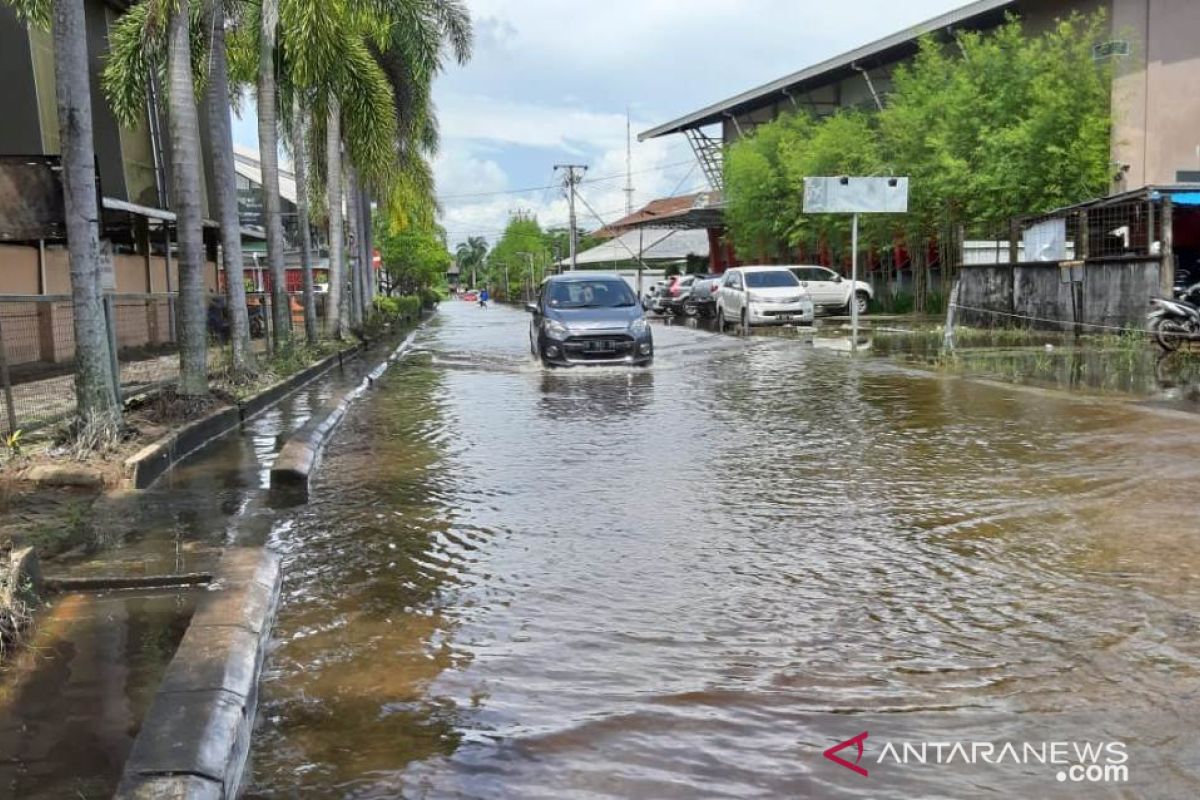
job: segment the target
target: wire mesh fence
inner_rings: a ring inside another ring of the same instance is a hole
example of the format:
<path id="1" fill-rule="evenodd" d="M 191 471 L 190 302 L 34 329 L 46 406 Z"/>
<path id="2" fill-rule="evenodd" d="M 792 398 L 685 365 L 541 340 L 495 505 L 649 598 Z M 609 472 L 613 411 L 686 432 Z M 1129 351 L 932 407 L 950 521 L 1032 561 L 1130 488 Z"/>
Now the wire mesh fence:
<path id="1" fill-rule="evenodd" d="M 75 410 L 75 337 L 72 298 L 68 295 L 0 295 L 0 392 L 3 396 L 0 406 L 0 432 L 31 431 L 69 418 Z M 173 293 L 111 295 L 111 325 L 115 334 L 122 398 L 126 398 L 176 382 L 179 374 L 178 343 L 178 295 Z M 227 313 L 222 295 L 207 297 L 206 321 L 210 368 L 228 362 L 231 348 Z M 269 352 L 273 335 L 270 294 L 252 292 L 247 298 L 252 350 Z M 303 297 L 298 293 L 290 293 L 287 319 L 292 337 L 303 337 L 305 332 Z M 317 294 L 318 330 L 323 330 L 327 295 Z"/>

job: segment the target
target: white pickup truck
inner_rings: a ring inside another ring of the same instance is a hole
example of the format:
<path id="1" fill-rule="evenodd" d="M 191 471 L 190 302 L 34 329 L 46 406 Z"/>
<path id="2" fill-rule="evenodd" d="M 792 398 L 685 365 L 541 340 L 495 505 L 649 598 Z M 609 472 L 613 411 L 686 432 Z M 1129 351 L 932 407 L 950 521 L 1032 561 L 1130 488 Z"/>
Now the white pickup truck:
<path id="1" fill-rule="evenodd" d="M 826 267 L 802 265 L 788 267 L 796 276 L 813 301 L 814 306 L 826 311 L 850 311 L 850 304 L 852 297 L 857 305 L 857 313 L 861 315 L 866 314 L 873 295 L 872 287 L 867 282 L 859 281 L 853 283 Z"/>

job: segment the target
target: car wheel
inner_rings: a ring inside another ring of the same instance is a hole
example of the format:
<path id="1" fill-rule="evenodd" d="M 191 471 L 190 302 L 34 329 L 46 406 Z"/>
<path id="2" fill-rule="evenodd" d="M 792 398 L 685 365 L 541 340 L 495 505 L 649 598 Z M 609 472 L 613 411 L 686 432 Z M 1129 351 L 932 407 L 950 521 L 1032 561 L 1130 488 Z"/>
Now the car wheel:
<path id="1" fill-rule="evenodd" d="M 686 317 L 695 317 L 699 314 L 699 309 L 694 301 L 689 300 L 684 302 L 683 307 L 683 312 Z"/>
<path id="2" fill-rule="evenodd" d="M 715 315 L 717 332 L 724 333 L 726 328 L 726 322 L 723 310 L 724 309 L 718 308 Z"/>
<path id="3" fill-rule="evenodd" d="M 856 308 L 857 314 L 861 316 L 867 314 L 869 305 L 869 295 L 864 291 L 857 291 L 855 295 L 854 301 Z"/>

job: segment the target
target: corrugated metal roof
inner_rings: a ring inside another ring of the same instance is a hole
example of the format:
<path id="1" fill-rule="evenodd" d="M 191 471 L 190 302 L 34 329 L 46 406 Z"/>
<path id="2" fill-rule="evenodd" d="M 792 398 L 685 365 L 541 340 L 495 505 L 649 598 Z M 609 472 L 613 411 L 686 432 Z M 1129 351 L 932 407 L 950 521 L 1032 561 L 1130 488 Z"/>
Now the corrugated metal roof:
<path id="1" fill-rule="evenodd" d="M 234 144 L 235 170 L 238 174 L 258 185 L 262 186 L 261 164 L 258 151 L 240 145 Z M 296 202 L 296 184 L 294 175 L 285 163 L 281 161 L 279 168 L 280 196 L 294 205 Z"/>
<path id="2" fill-rule="evenodd" d="M 971 22 L 982 16 L 995 13 L 1015 5 L 1016 0 L 977 0 L 967 5 L 863 46 L 663 124 L 639 134 L 639 141 L 719 122 L 726 114 L 736 113 L 761 104 L 763 99 L 772 95 L 780 96 L 787 90 L 804 83 L 831 77 L 839 71 L 851 71 L 855 62 L 877 58 L 891 50 L 903 47 L 914 47 L 917 40 L 926 34 Z"/>
<path id="3" fill-rule="evenodd" d="M 636 255 L 640 252 L 643 261 L 683 261 L 690 255 L 707 257 L 709 253 L 708 237 L 706 230 L 667 229 L 661 228 L 644 228 L 628 231 L 608 241 L 577 254 L 576 259 L 577 265 L 633 262 L 637 260 Z M 563 265 L 569 264 L 569 258 L 558 262 Z"/>
<path id="4" fill-rule="evenodd" d="M 623 230 L 640 223 L 659 218 L 663 216 L 677 214 L 691 209 L 696 201 L 699 194 L 686 195 L 655 199 L 640 209 L 622 218 L 617 220 L 597 231 L 597 235 L 617 235 Z"/>

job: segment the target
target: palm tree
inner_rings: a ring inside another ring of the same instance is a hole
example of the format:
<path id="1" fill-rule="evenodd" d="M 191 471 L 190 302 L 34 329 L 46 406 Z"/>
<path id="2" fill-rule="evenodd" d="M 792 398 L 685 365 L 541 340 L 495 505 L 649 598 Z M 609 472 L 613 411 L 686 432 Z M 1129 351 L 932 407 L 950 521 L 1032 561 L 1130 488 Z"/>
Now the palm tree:
<path id="1" fill-rule="evenodd" d="M 345 258 L 343 236 L 343 205 L 341 171 L 342 163 L 341 140 L 341 112 L 339 99 L 331 92 L 327 98 L 326 141 L 326 181 L 329 254 L 329 291 L 327 317 L 328 331 L 333 338 L 340 338 L 349 328 L 348 295 L 345 291 Z"/>
<path id="2" fill-rule="evenodd" d="M 468 237 L 467 241 L 459 244 L 456 249 L 456 257 L 460 270 L 471 270 L 471 286 L 475 286 L 477 269 L 484 264 L 488 250 L 486 240 L 481 236 Z"/>
<path id="3" fill-rule="evenodd" d="M 63 171 L 64 199 L 69 256 L 75 347 L 75 385 L 77 418 L 85 422 L 93 420 L 105 424 L 120 420 L 121 410 L 117 397 L 100 282 L 100 254 L 93 129 L 83 0 L 54 0 L 52 10 L 44 0 L 5 0 L 19 15 L 42 28 L 51 28 L 53 39 L 57 114 Z"/>
<path id="4" fill-rule="evenodd" d="M 220 227 L 230 325 L 232 364 L 235 374 L 242 375 L 254 372 L 255 368 L 250 342 L 236 182 L 231 120 L 229 112 L 231 99 L 225 29 L 225 0 L 205 0 L 207 8 L 204 17 L 209 20 L 206 26 L 211 33 L 208 82 L 206 91 L 208 119 L 214 171 L 216 211 Z"/>
<path id="5" fill-rule="evenodd" d="M 340 310 L 338 329 L 351 324 L 349 287 L 360 286 L 357 305 L 369 303 L 365 287 L 371 279 L 346 274 L 342 237 L 343 157 L 356 171 L 361 184 L 380 198 L 389 214 L 398 216 L 400 202 L 415 195 L 432 198 L 432 177 L 427 158 L 437 144 L 430 97 L 431 79 L 441 66 L 441 48 L 448 43 L 456 58 L 464 61 L 470 49 L 470 20 L 459 0 L 362 0 L 342 5 L 321 0 L 281 0 L 281 14 L 292 79 L 298 87 L 312 90 L 317 98 L 313 105 L 324 109 L 326 194 L 330 229 L 330 304 Z M 370 250 L 364 246 L 364 256 L 357 258 L 360 273 L 370 276 Z M 351 214 L 363 214 L 366 204 L 352 195 L 347 207 Z M 371 222 L 360 218 L 354 223 L 362 232 Z M 364 245 L 367 237 L 360 233 L 357 244 Z"/>
<path id="6" fill-rule="evenodd" d="M 119 19 L 110 37 L 110 57 L 103 74 L 104 89 L 115 114 L 124 124 L 135 124 L 143 111 L 151 71 L 161 71 L 165 61 L 168 92 L 168 131 L 172 184 L 172 207 L 176 215 L 179 277 L 179 320 L 180 376 L 177 390 L 182 397 L 199 398 L 208 394 L 206 317 L 203 276 L 204 250 L 201 213 L 200 138 L 192 62 L 193 48 L 191 16 L 200 6 L 192 7 L 184 0 L 143 0 Z"/>
<path id="7" fill-rule="evenodd" d="M 172 174 L 172 206 L 176 215 L 179 256 L 179 325 L 180 375 L 177 392 L 186 399 L 208 395 L 206 314 L 203 281 L 204 245 L 202 235 L 200 133 L 191 60 L 192 50 L 190 9 L 180 0 L 167 13 L 168 133 Z"/>
<path id="8" fill-rule="evenodd" d="M 349 255 L 348 261 L 349 311 L 351 326 L 357 330 L 362 324 L 362 285 L 360 216 L 357 208 L 358 178 L 352 163 L 345 166 L 344 196 L 346 207 L 348 239 L 347 244 Z"/>
<path id="9" fill-rule="evenodd" d="M 292 147 L 296 193 L 297 220 L 300 236 L 300 251 L 303 285 L 303 299 L 306 342 L 311 345 L 316 344 L 319 336 L 317 318 L 312 260 L 312 252 L 308 192 L 309 131 L 307 111 L 298 95 L 294 97 L 293 110 Z"/>
<path id="10" fill-rule="evenodd" d="M 286 276 L 284 260 L 284 241 L 279 183 L 278 154 L 279 142 L 277 82 L 276 77 L 277 34 L 279 26 L 279 0 L 262 0 L 259 17 L 259 51 L 257 79 L 257 109 L 260 158 L 265 217 L 268 263 L 271 279 L 272 324 L 277 347 L 287 342 L 290 337 L 291 316 L 286 287 Z"/>

